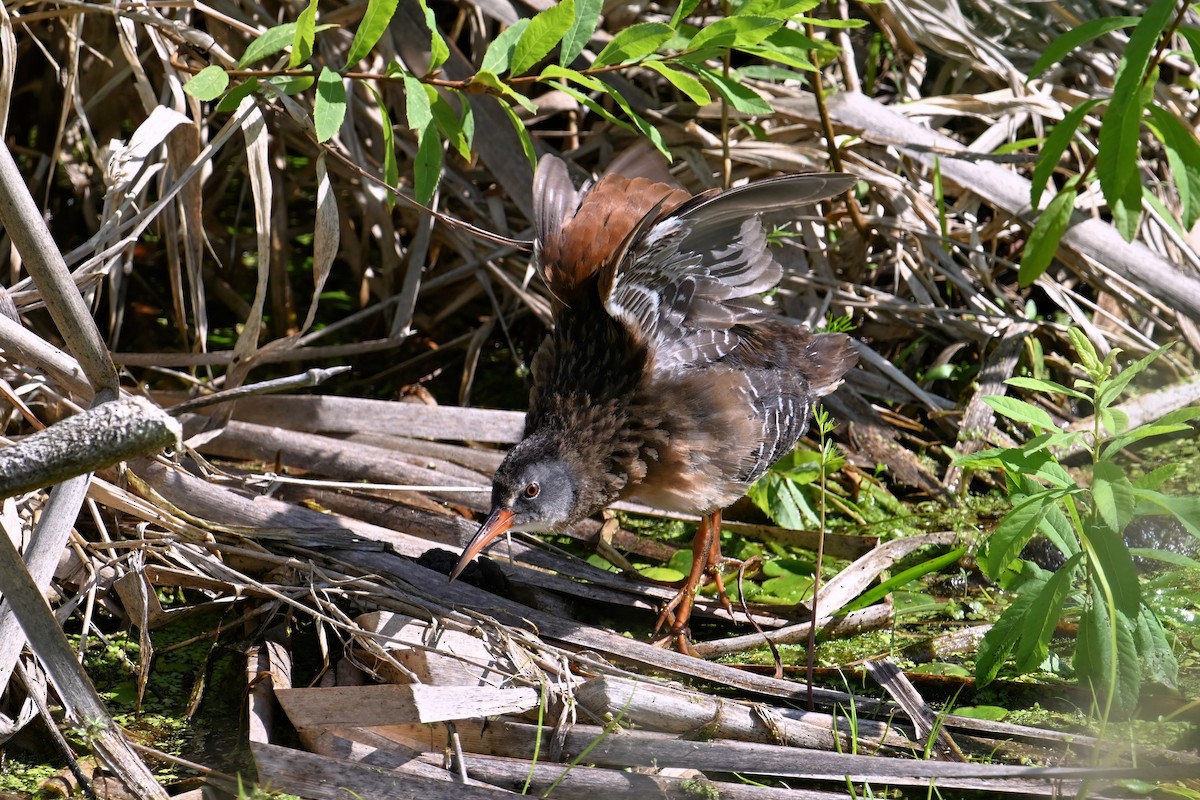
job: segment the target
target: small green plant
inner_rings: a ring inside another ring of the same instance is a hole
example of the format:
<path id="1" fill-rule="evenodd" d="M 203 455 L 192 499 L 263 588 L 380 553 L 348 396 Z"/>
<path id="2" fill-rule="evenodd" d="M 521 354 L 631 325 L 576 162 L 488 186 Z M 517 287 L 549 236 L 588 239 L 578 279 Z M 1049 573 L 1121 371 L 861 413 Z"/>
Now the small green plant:
<path id="1" fill-rule="evenodd" d="M 1173 514 L 1192 534 L 1200 537 L 1200 498 L 1170 497 L 1159 490 L 1175 469 L 1169 465 L 1132 480 L 1118 461 L 1119 454 L 1132 444 L 1156 436 L 1190 430 L 1189 421 L 1200 417 L 1200 408 L 1184 408 L 1130 430 L 1128 416 L 1114 404 L 1133 380 L 1171 345 L 1162 346 L 1117 373 L 1113 366 L 1119 351 L 1114 349 L 1102 361 L 1084 334 L 1073 328 L 1068 332 L 1086 377 L 1067 387 L 1048 380 L 1025 377 L 1012 378 L 1006 383 L 1036 392 L 1066 396 L 1093 406 L 1091 430 L 1061 431 L 1042 408 L 1011 397 L 984 398 L 997 413 L 1033 428 L 1035 436 L 1019 446 L 984 451 L 957 460 L 966 467 L 1004 470 L 1013 506 L 987 540 L 979 563 L 987 575 L 1017 593 L 1015 599 L 982 640 L 975 675 L 981 686 L 993 680 L 1011 656 L 1016 673 L 1038 670 L 1049 656 L 1049 643 L 1065 607 L 1079 608 L 1079 631 L 1074 653 L 1075 676 L 1094 692 L 1102 718 L 1127 715 L 1137 704 L 1143 676 L 1169 686 L 1174 684 L 1178 665 L 1165 631 L 1142 593 L 1132 555 L 1122 535 L 1129 522 L 1139 515 Z M 1019 557 L 1024 547 L 1037 533 L 1045 537 L 1067 560 L 1053 573 Z M 1091 456 L 1090 483 L 1080 482 L 1060 461 L 1056 453 L 1080 442 Z"/>

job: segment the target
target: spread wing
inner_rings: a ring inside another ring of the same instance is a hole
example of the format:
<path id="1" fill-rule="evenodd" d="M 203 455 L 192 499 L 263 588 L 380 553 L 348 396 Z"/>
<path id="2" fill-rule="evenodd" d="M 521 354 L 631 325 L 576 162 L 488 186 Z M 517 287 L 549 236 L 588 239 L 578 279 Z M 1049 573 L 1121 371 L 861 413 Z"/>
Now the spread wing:
<path id="1" fill-rule="evenodd" d="M 600 294 L 609 313 L 653 343 L 657 370 L 713 362 L 725 357 L 743 338 L 742 326 L 758 322 L 770 314 L 758 296 L 777 285 L 783 271 L 771 253 L 760 217 L 765 212 L 789 210 L 846 192 L 856 179 L 844 173 L 785 175 L 717 193 L 706 193 L 692 198 L 665 215 L 661 209 L 647 213 L 627 237 L 620 251 L 600 273 Z"/>

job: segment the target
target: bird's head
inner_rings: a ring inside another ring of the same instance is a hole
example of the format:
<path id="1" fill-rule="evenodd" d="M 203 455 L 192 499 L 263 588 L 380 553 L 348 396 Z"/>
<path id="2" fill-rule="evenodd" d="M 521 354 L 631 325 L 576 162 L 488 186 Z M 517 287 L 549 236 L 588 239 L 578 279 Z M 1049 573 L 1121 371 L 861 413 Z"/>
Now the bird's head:
<path id="1" fill-rule="evenodd" d="M 538 532 L 556 530 L 578 519 L 579 484 L 576 473 L 555 449 L 538 437 L 524 440 L 511 450 L 495 474 L 493 482 L 491 513 L 465 549 L 449 579 L 454 580 L 470 562 L 498 537 L 510 530 Z"/>

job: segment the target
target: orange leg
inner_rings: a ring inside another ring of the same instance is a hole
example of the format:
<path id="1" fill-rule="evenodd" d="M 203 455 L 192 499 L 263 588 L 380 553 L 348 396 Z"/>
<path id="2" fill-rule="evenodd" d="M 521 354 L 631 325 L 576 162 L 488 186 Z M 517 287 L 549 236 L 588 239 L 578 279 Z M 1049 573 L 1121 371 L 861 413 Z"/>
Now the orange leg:
<path id="1" fill-rule="evenodd" d="M 693 558 L 690 572 L 679 592 L 662 610 L 655 628 L 656 637 L 665 624 L 670 623 L 669 633 L 655 640 L 658 644 L 667 644 L 674 641 L 681 652 L 691 652 L 688 626 L 697 590 L 709 575 L 716 583 L 720 599 L 726 609 L 732 613 L 732 607 L 726 595 L 723 579 L 719 570 L 722 559 L 720 550 L 721 510 L 702 517 L 693 544 Z"/>

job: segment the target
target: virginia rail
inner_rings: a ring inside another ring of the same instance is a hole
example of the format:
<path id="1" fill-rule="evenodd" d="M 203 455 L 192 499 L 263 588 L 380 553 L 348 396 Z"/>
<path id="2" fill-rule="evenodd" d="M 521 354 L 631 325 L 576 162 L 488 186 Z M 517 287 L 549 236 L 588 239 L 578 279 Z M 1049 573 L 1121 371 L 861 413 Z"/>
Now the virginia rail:
<path id="1" fill-rule="evenodd" d="M 671 634 L 684 649 L 694 595 L 705 574 L 719 565 L 720 513 L 795 444 L 807 429 L 814 400 L 836 388 L 858 357 L 847 335 L 817 334 L 775 318 L 759 296 L 777 285 L 783 271 L 771 254 L 761 218 L 763 212 L 787 210 L 846 192 L 855 179 L 845 174 L 788 175 L 694 196 L 668 184 L 610 174 L 577 191 L 562 160 L 544 155 L 535 175 L 535 263 L 551 294 L 554 326 L 532 361 L 533 386 L 522 440 L 509 452 L 493 478 L 492 511 L 462 555 L 450 579 L 507 530 L 543 532 L 562 528 L 625 498 L 660 508 L 703 515 L 693 546 L 693 568 L 678 596 L 664 609 L 658 625 L 671 620 Z"/>

